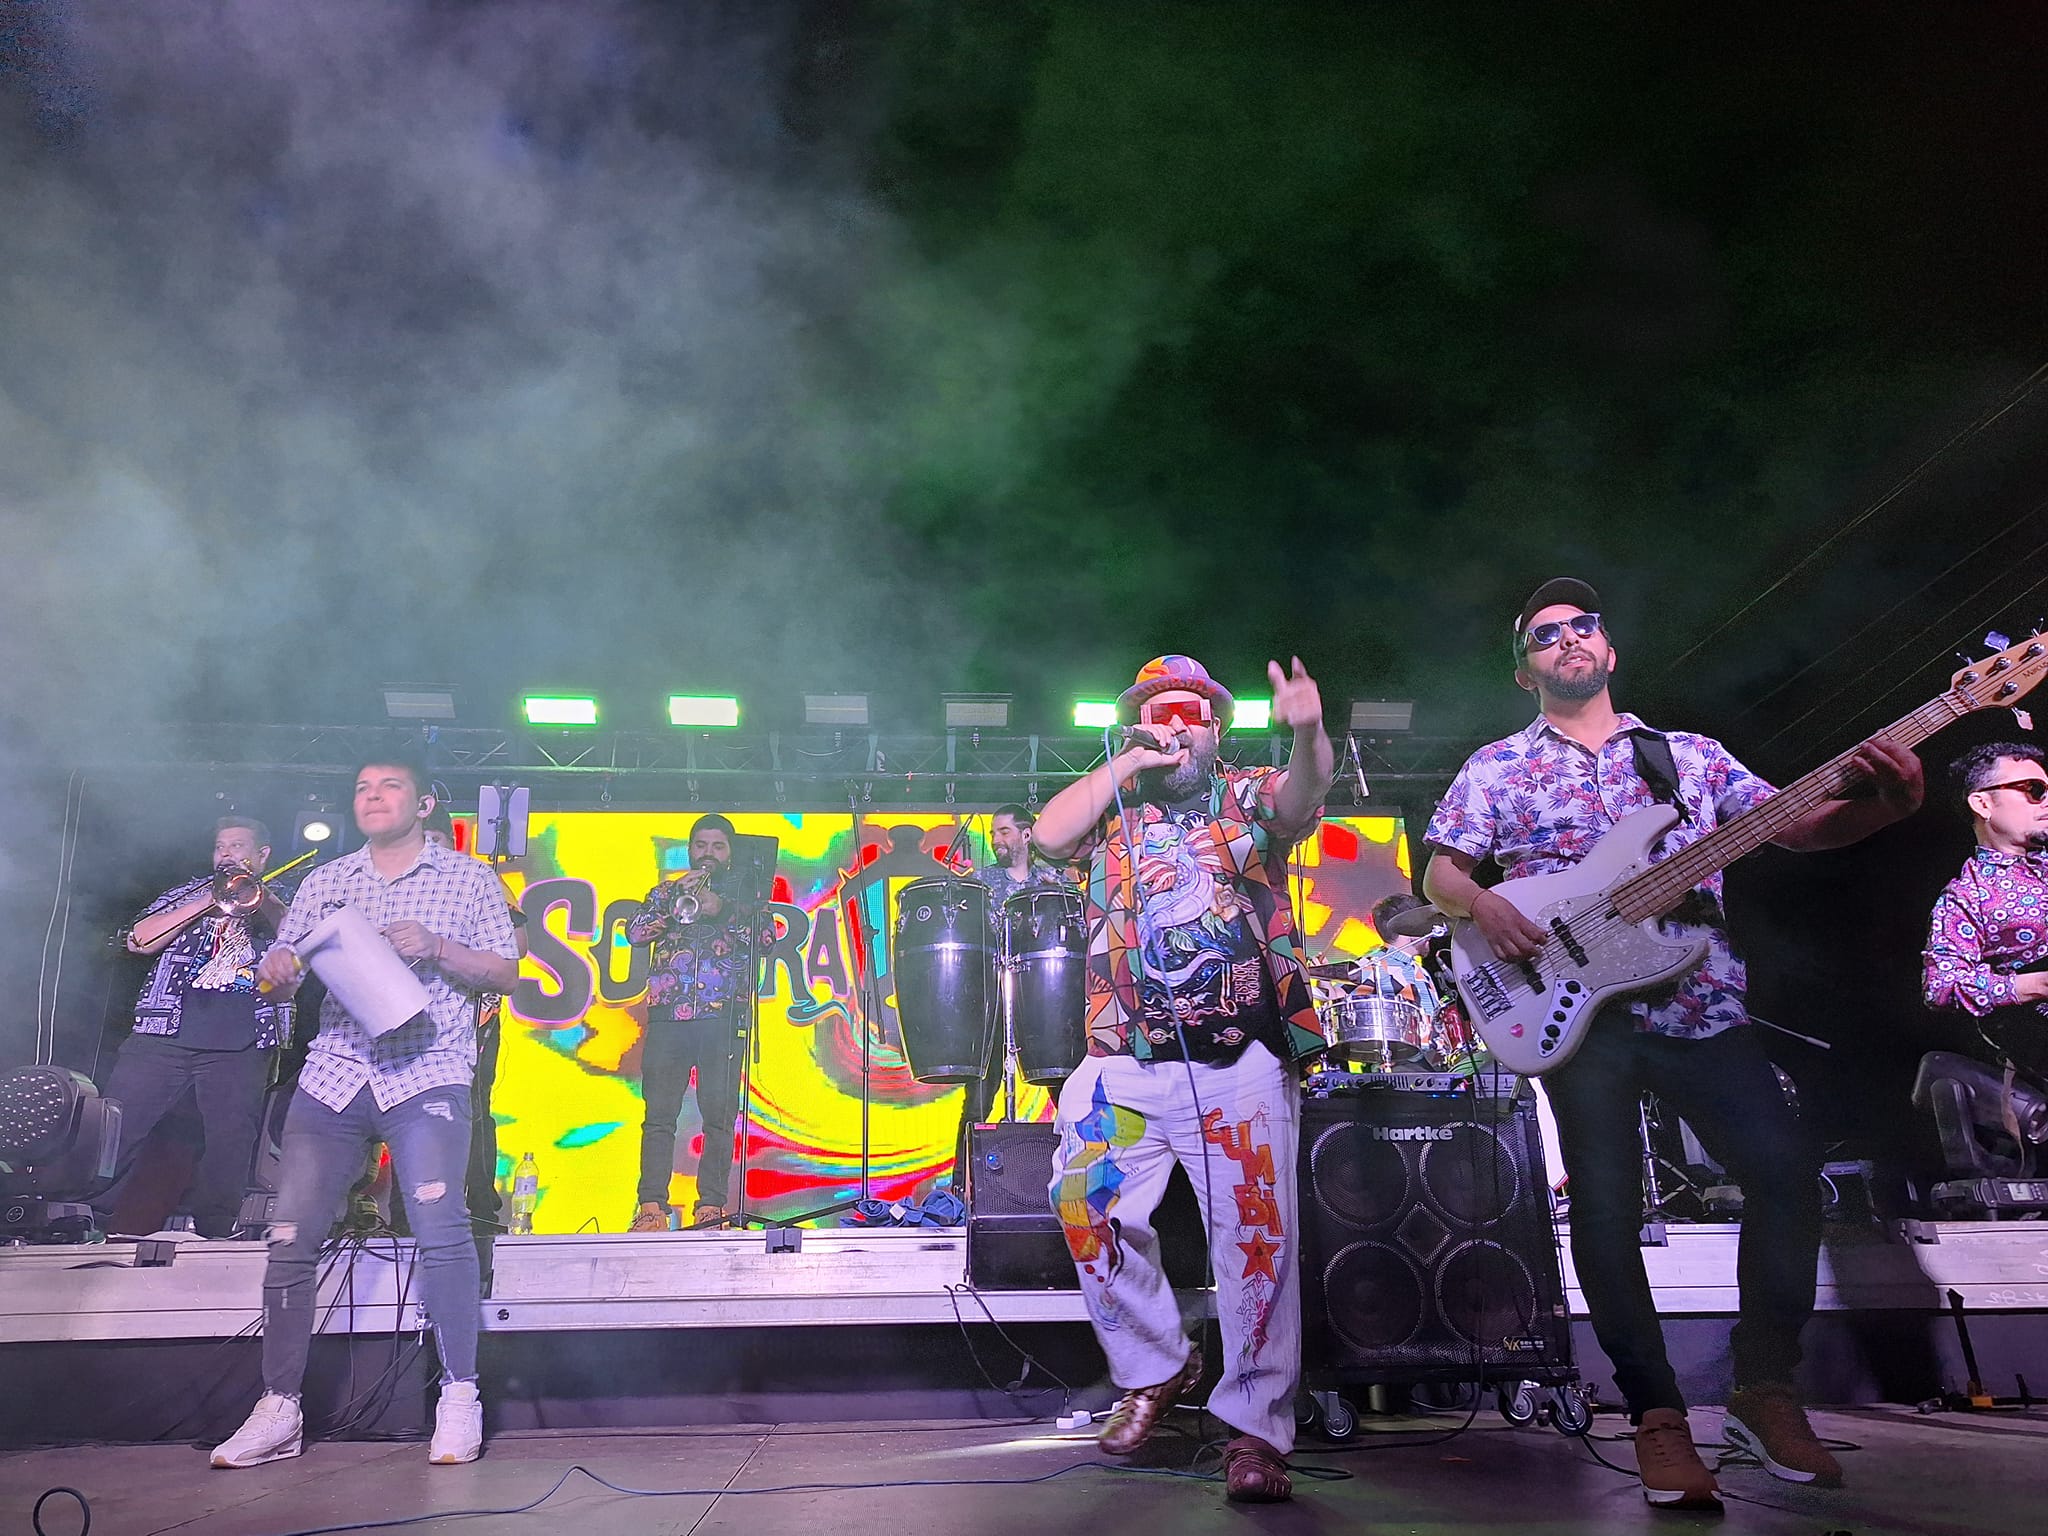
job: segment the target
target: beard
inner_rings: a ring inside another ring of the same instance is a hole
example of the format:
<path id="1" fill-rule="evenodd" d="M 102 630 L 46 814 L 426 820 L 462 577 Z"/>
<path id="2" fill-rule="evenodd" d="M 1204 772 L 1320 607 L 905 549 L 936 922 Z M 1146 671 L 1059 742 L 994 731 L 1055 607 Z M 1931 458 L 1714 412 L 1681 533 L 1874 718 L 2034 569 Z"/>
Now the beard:
<path id="1" fill-rule="evenodd" d="M 1157 766 L 1145 769 L 1135 776 L 1133 785 L 1139 800 L 1155 803 L 1172 802 L 1188 798 L 1206 789 L 1213 775 L 1217 752 L 1214 745 L 1194 745 L 1187 761 L 1170 769 Z"/>
<path id="2" fill-rule="evenodd" d="M 1611 668 L 1606 662 L 1594 661 L 1582 673 L 1554 675 L 1545 681 L 1545 691 L 1558 700 L 1571 702 L 1582 702 L 1596 697 L 1607 688 L 1611 674 Z"/>
<path id="3" fill-rule="evenodd" d="M 2024 847 L 2028 853 L 2039 853 L 2048 852 L 2048 829 L 2042 829 L 2027 834 L 2024 840 Z"/>

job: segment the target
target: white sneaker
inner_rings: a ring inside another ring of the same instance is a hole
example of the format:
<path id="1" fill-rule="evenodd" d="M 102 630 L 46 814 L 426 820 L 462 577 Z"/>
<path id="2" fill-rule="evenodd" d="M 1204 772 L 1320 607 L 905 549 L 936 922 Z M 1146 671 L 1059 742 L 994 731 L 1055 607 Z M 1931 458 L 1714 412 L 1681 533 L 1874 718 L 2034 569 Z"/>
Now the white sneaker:
<path id="1" fill-rule="evenodd" d="M 430 1464 L 451 1465 L 473 1462 L 480 1455 L 483 1436 L 483 1411 L 476 1384 L 473 1380 L 445 1384 L 441 1389 L 436 1409 L 436 1423 L 430 1446 Z"/>
<path id="2" fill-rule="evenodd" d="M 225 1469 L 244 1468 L 298 1456 L 302 1451 L 302 1414 L 299 1400 L 274 1393 L 265 1393 L 237 1432 L 214 1450 L 211 1457 L 211 1467 Z"/>

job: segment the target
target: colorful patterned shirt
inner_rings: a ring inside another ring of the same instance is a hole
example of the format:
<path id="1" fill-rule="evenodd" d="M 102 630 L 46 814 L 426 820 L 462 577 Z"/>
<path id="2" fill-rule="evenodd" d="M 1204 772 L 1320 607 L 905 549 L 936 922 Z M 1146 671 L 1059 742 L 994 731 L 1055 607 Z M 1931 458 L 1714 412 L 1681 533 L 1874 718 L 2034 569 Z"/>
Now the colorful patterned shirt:
<path id="1" fill-rule="evenodd" d="M 449 941 L 516 961 L 517 951 L 502 884 L 487 864 L 427 841 L 415 862 L 390 881 L 377 873 L 367 845 L 314 870 L 301 885 L 278 932 L 281 943 L 302 940 L 323 918 L 344 906 L 356 907 L 378 932 L 400 921 L 415 921 Z M 380 1109 L 386 1110 L 432 1088 L 472 1083 L 477 1049 L 473 993 L 456 985 L 429 957 L 408 962 L 425 987 L 428 999 L 426 1014 L 374 1039 L 330 994 L 322 1003 L 320 1026 L 298 1080 L 304 1093 L 335 1110 L 343 1110 L 367 1082 Z"/>
<path id="2" fill-rule="evenodd" d="M 1189 1055 L 1199 1061 L 1233 1061 L 1255 1040 L 1263 1040 L 1283 1062 L 1325 1046 L 1296 945 L 1287 881 L 1287 851 L 1317 825 L 1320 809 L 1300 828 L 1275 826 L 1274 782 L 1280 769 L 1250 769 L 1220 768 L 1209 793 L 1181 803 L 1131 805 L 1139 851 L 1134 877 L 1129 838 L 1114 807 L 1084 839 L 1072 857 L 1087 866 L 1084 903 L 1089 936 L 1086 1017 L 1089 1054 L 1179 1059 L 1183 1033 Z"/>
<path id="3" fill-rule="evenodd" d="M 1596 753 L 1559 732 L 1542 717 L 1517 734 L 1483 747 L 1468 759 L 1438 806 L 1425 835 L 1427 843 L 1480 859 L 1492 856 L 1508 880 L 1552 872 L 1577 864 L 1619 819 L 1658 802 L 1636 766 L 1633 732 L 1649 730 L 1633 714 L 1621 714 L 1617 730 Z M 1731 946 L 1722 911 L 1722 878 L 1717 872 L 1662 927 L 1704 929 L 1709 947 L 1702 966 L 1668 990 L 1628 1004 L 1639 1028 L 1678 1038 L 1700 1038 L 1749 1021 L 1745 1003 L 1746 968 Z M 1678 794 L 1687 815 L 1651 852 L 1654 863 L 1769 799 L 1775 790 L 1710 738 L 1690 733 L 1664 733 L 1678 778 Z"/>
<path id="4" fill-rule="evenodd" d="M 2015 856 L 1979 846 L 1936 901 L 1923 960 L 1923 994 L 1930 1007 L 1957 1007 L 1979 1017 L 2020 1002 L 2014 991 L 2013 974 L 2048 955 L 2048 851 Z"/>
<path id="5" fill-rule="evenodd" d="M 134 1034 L 172 1037 L 178 1034 L 186 988 L 250 995 L 252 1002 L 254 1045 L 259 1049 L 275 1049 L 289 1041 L 296 1009 L 290 1001 L 271 1002 L 256 992 L 255 968 L 260 956 L 258 939 L 247 920 L 210 911 L 183 928 L 158 955 L 137 998 L 133 1028 Z M 211 873 L 168 890 L 137 914 L 128 926 L 132 929 L 151 916 L 189 903 L 212 888 Z"/>
<path id="6" fill-rule="evenodd" d="M 674 918 L 673 907 L 681 886 L 677 879 L 665 879 L 652 889 L 626 926 L 628 942 L 652 944 L 652 959 L 646 995 L 649 1018 L 692 1020 L 717 1013 L 753 985 L 750 973 L 756 957 L 766 953 L 774 939 L 773 919 L 765 908 L 722 893 L 720 916 L 685 923 Z M 754 932 L 751 954 L 747 940 L 750 924 Z"/>

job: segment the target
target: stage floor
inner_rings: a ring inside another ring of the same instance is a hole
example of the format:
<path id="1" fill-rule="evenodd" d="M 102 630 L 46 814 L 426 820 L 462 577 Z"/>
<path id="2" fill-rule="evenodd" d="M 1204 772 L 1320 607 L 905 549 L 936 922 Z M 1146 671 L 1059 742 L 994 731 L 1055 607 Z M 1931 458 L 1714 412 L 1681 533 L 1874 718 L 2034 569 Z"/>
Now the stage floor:
<path id="1" fill-rule="evenodd" d="M 581 1535 L 736 1532 L 748 1536 L 908 1536 L 1101 1529 L 1219 1531 L 1325 1532 L 1598 1533 L 1713 1526 L 1713 1518 L 1651 1514 L 1632 1479 L 1597 1465 L 1584 1446 L 1542 1429 L 1514 1430 L 1483 1413 L 1468 1432 L 1436 1445 L 1413 1445 L 1415 1421 L 1372 1421 L 1349 1446 L 1297 1448 L 1297 1500 L 1290 1506 L 1248 1511 L 1225 1504 L 1219 1483 L 1163 1474 L 1201 1468 L 1193 1416 L 1182 1416 L 1190 1435 L 1163 1432 L 1145 1456 L 1151 1475 L 1106 1470 L 1088 1432 L 1058 1432 L 1051 1424 L 873 1423 L 730 1427 L 651 1434 L 532 1433 L 494 1436 L 480 1462 L 461 1468 L 430 1468 L 419 1443 L 315 1443 L 300 1460 L 237 1473 L 210 1471 L 199 1448 L 180 1446 L 49 1449 L 0 1459 L 0 1524 L 27 1531 L 30 1505 L 45 1488 L 67 1484 L 93 1501 L 93 1530 L 106 1536 L 262 1536 L 461 1509 L 505 1509 L 539 1499 L 574 1465 L 631 1488 L 690 1491 L 658 1499 L 617 1494 L 577 1475 L 535 1512 L 452 1521 L 444 1528 L 478 1536 L 574 1529 Z M 1821 1433 L 1859 1448 L 1842 1452 L 1849 1486 L 1830 1493 L 1779 1483 L 1752 1466 L 1722 1469 L 1730 1520 L 1761 1536 L 1852 1530 L 1860 1536 L 2018 1536 L 2039 1530 L 2048 1499 L 2048 1414 L 1969 1417 L 1874 1410 L 1815 1414 Z M 45 1509 L 45 1530 L 77 1531 L 76 1505 L 58 1498 Z M 1693 1426 L 1703 1442 L 1719 1436 L 1720 1410 L 1697 1408 Z M 1595 1441 L 1610 1461 L 1632 1464 L 1627 1444 Z M 1594 1435 L 1620 1435 L 1625 1421 L 1603 1414 Z"/>

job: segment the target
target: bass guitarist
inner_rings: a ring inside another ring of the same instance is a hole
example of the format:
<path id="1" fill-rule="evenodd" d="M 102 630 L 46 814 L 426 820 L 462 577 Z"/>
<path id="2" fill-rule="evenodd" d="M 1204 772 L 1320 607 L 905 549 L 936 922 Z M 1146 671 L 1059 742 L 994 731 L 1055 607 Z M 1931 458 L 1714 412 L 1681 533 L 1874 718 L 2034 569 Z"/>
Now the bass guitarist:
<path id="1" fill-rule="evenodd" d="M 1836 1485 L 1842 1469 L 1812 1431 L 1793 1385 L 1801 1330 L 1813 1307 L 1821 1220 L 1816 1158 L 1744 1008 L 1745 971 L 1725 932 L 1718 874 L 1701 884 L 1675 917 L 1707 935 L 1705 962 L 1674 986 L 1607 1006 L 1568 1061 L 1544 1077 L 1570 1181 L 1572 1253 L 1593 1324 L 1629 1410 L 1645 1497 L 1657 1507 L 1719 1508 L 1717 1483 L 1696 1452 L 1638 1246 L 1643 1207 L 1637 1102 L 1646 1090 L 1674 1106 L 1741 1185 L 1745 1198 L 1739 1259 L 1740 1315 L 1732 1337 L 1736 1382 L 1723 1433 L 1784 1480 Z M 1509 881 L 1576 865 L 1621 817 L 1664 800 L 1684 815 L 1652 854 L 1662 859 L 1770 798 L 1775 791 L 1707 736 L 1655 732 L 1613 706 L 1608 685 L 1618 663 L 1592 587 L 1574 579 L 1545 581 L 1523 606 L 1511 631 L 1516 684 L 1537 696 L 1541 714 L 1525 730 L 1479 750 L 1463 766 L 1429 824 L 1425 893 L 1444 913 L 1471 920 L 1499 960 L 1530 961 L 1551 935 L 1473 875 L 1490 856 Z M 1822 803 L 1773 839 L 1795 851 L 1841 847 L 1913 812 L 1922 800 L 1922 771 L 1913 753 L 1878 737 L 1858 748 L 1854 761 L 1876 793 Z"/>
<path id="2" fill-rule="evenodd" d="M 1924 956 L 1923 991 L 1929 1007 L 1962 1009 L 1982 1022 L 1994 1047 L 2029 1075 L 2039 1076 L 2048 1065 L 2048 970 L 2039 968 L 2048 955 L 2048 762 L 2039 746 L 1996 741 L 1972 749 L 1951 765 L 1951 780 L 1972 821 L 1978 847 L 1936 902 Z"/>

